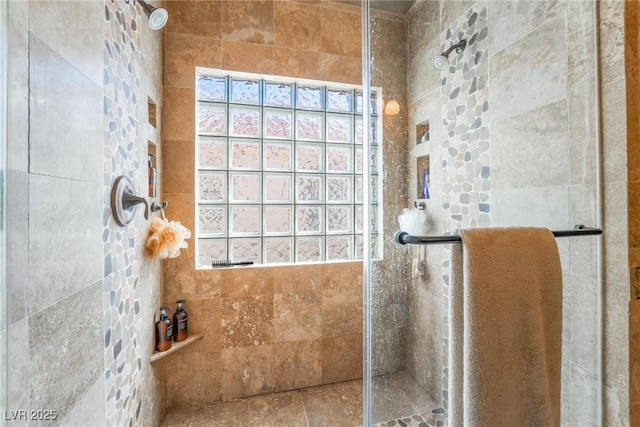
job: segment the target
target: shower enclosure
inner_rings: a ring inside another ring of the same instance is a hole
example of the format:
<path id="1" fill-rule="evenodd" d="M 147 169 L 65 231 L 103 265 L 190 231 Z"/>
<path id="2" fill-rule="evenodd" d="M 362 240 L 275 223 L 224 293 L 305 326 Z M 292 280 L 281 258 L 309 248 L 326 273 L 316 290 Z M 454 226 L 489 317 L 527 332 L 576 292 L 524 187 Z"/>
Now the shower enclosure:
<path id="1" fill-rule="evenodd" d="M 365 423 L 373 424 L 402 419 L 405 424 L 425 421 L 430 425 L 444 425 L 448 399 L 448 313 L 450 245 L 400 246 L 392 240 L 403 208 L 419 206 L 427 213 L 431 235 L 445 235 L 466 227 L 537 226 L 558 230 L 571 229 L 576 224 L 600 226 L 598 91 L 597 11 L 595 2 L 437 1 L 416 1 L 402 17 L 374 8 L 377 2 L 363 2 L 365 77 L 372 93 L 381 98 L 383 169 L 381 173 L 384 235 L 382 257 L 365 259 Z M 563 272 L 562 425 L 598 425 L 601 417 L 601 303 L 599 237 L 574 237 L 558 240 Z M 395 99 L 401 108 L 398 115 L 384 115 L 384 105 Z"/>

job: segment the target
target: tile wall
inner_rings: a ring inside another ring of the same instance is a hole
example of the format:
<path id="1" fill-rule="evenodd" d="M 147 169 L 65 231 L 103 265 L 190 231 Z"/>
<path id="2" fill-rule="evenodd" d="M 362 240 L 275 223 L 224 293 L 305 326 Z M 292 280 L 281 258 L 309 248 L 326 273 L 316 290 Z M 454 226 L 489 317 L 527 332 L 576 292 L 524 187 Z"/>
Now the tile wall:
<path id="1" fill-rule="evenodd" d="M 383 157 L 384 161 L 383 170 L 383 216 L 385 235 L 383 242 L 385 255 L 383 261 L 371 264 L 371 292 L 372 308 L 371 341 L 373 354 L 372 367 L 374 377 L 405 370 L 406 362 L 405 344 L 407 337 L 407 277 L 409 265 L 406 251 L 393 241 L 392 235 L 398 228 L 398 216 L 407 205 L 408 181 L 407 123 L 406 76 L 407 68 L 404 50 L 398 47 L 406 44 L 406 28 L 404 20 L 400 17 L 372 10 L 371 29 L 371 85 L 383 88 L 383 102 L 395 99 L 400 106 L 400 114 L 393 116 L 383 115 Z M 385 399 L 385 391 L 374 394 L 374 399 Z M 384 390 L 385 386 L 383 381 L 380 390 Z M 374 408 L 379 407 L 378 403 L 374 402 Z"/>
<path id="2" fill-rule="evenodd" d="M 630 420 L 633 425 L 640 423 L 640 387 L 638 387 L 638 378 L 640 331 L 640 257 L 640 210 L 638 205 L 640 194 L 640 168 L 638 163 L 639 135 L 639 123 L 637 119 L 640 113 L 638 102 L 638 95 L 640 88 L 638 77 L 638 72 L 640 53 L 638 42 L 638 36 L 640 32 L 638 3 L 628 1 L 625 5 L 625 51 L 626 87 L 627 103 L 626 107 L 628 119 L 627 124 L 627 175 L 628 185 L 627 194 L 629 211 L 628 216 L 629 232 L 628 236 L 631 291 L 631 301 L 629 305 L 630 316 L 629 321 L 629 371 L 631 375 L 630 384 Z M 615 410 L 617 405 L 608 405 Z M 620 85 L 616 85 L 618 90 L 622 89 Z M 619 283 L 622 288 L 625 283 Z"/>
<path id="3" fill-rule="evenodd" d="M 142 28 L 141 9 L 132 3 L 104 1 L 53 2 L 41 1 L 9 2 L 9 94 L 8 225 L 8 265 L 10 318 L 9 371 L 9 410 L 57 410 L 57 419 L 44 424 L 87 425 L 157 423 L 162 412 L 160 395 L 147 360 L 153 345 L 153 316 L 160 294 L 159 263 L 144 259 L 139 244 L 146 231 L 144 220 L 137 219 L 136 228 L 111 229 L 108 197 L 114 172 L 127 171 L 137 184 L 146 180 L 146 136 L 140 131 L 147 115 L 147 96 L 158 96 L 160 60 L 159 49 L 160 35 Z M 119 57 L 107 54 L 115 42 L 137 52 L 131 57 Z M 120 99 L 116 107 L 109 102 Z M 108 359 L 118 360 L 113 367 Z"/>
<path id="4" fill-rule="evenodd" d="M 196 270 L 192 246 L 179 258 L 164 263 L 164 300 L 172 308 L 178 298 L 186 298 L 191 330 L 205 333 L 202 341 L 168 359 L 164 364 L 166 390 L 165 399 L 168 408 L 287 390 L 362 377 L 362 263 L 355 262 L 300 266 Z M 167 215 L 194 230 L 194 140 L 195 66 L 359 84 L 361 80 L 360 27 L 359 8 L 330 2 L 314 3 L 290 1 L 168 1 L 167 5 L 171 18 L 166 31 L 163 131 L 163 186 L 169 205 Z"/>

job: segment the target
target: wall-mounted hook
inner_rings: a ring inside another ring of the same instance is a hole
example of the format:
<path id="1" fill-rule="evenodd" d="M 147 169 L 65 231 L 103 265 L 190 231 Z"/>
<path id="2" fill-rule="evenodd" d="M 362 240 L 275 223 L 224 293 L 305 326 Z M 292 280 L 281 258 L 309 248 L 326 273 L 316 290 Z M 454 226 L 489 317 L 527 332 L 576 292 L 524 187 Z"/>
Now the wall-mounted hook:
<path id="1" fill-rule="evenodd" d="M 123 227 L 128 224 L 133 220 L 133 216 L 135 212 L 135 206 L 139 204 L 144 204 L 145 208 L 144 215 L 145 219 L 148 219 L 149 206 L 147 201 L 145 198 L 137 196 L 132 181 L 124 175 L 117 178 L 114 183 L 111 194 L 111 203 L 112 213 L 116 222 Z"/>
<path id="2" fill-rule="evenodd" d="M 158 205 L 156 202 L 152 202 L 150 206 L 151 213 L 152 212 L 158 212 L 158 211 L 166 209 L 168 205 L 168 202 L 163 200 L 162 205 Z"/>
<path id="3" fill-rule="evenodd" d="M 414 201 L 414 207 L 420 210 L 425 210 L 426 208 L 426 203 L 424 202 L 420 202 Z"/>

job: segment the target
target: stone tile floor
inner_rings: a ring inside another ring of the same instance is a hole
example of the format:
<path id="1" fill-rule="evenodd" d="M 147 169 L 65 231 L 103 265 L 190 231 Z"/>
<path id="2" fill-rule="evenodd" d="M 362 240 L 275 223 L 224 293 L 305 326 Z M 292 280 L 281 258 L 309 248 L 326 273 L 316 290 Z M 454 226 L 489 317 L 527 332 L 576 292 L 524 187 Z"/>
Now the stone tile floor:
<path id="1" fill-rule="evenodd" d="M 258 396 L 201 406 L 174 409 L 167 412 L 160 427 L 192 426 L 197 427 L 232 427 L 240 426 L 259 427 L 362 427 L 362 380 L 346 382 L 287 392 Z M 439 415 L 433 416 L 432 411 L 438 407 L 405 372 L 377 378 L 374 382 L 374 420 L 385 420 L 375 426 L 418 426 L 422 427 L 441 425 L 436 422 L 444 418 Z"/>

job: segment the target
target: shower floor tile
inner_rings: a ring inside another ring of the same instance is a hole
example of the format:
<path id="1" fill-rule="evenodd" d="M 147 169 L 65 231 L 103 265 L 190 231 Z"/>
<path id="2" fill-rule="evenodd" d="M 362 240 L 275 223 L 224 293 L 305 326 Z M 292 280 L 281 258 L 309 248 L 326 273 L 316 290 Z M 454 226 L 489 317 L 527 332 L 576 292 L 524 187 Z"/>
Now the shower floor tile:
<path id="1" fill-rule="evenodd" d="M 160 427 L 192 426 L 197 427 L 228 427 L 232 426 L 267 427 L 362 427 L 362 380 L 346 382 L 315 387 L 295 391 L 258 396 L 194 407 L 172 409 L 167 412 Z M 385 422 L 377 425 L 383 426 L 395 424 L 387 424 L 386 420 L 407 420 L 413 417 L 414 422 L 421 413 L 426 417 L 436 405 L 426 393 L 421 393 L 420 389 L 410 376 L 404 373 L 398 373 L 379 378 L 374 383 L 374 393 L 384 393 L 384 409 L 377 414 L 384 417 Z"/>

